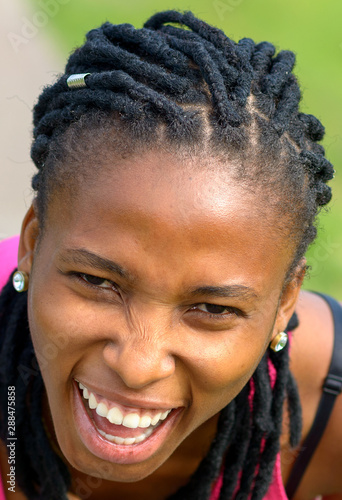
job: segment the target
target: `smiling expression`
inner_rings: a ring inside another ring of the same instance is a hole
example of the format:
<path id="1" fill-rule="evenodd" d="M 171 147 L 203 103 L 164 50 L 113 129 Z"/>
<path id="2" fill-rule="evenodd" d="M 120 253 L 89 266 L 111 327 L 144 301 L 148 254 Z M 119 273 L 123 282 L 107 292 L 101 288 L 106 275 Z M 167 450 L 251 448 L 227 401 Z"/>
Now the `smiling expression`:
<path id="1" fill-rule="evenodd" d="M 190 440 L 195 430 L 206 425 L 238 394 L 254 372 L 272 337 L 284 329 L 293 311 L 298 290 L 294 287 L 282 294 L 283 283 L 293 252 L 284 235 L 272 229 L 272 216 L 258 198 L 238 185 L 219 169 L 197 168 L 194 162 L 155 152 L 124 160 L 112 171 L 108 161 L 88 186 L 84 182 L 76 192 L 55 196 L 49 207 L 48 222 L 35 252 L 29 287 L 29 322 L 34 345 L 41 368 L 58 443 L 63 454 L 71 465 L 85 473 L 117 481 L 136 481 L 152 473 L 171 456 L 184 440 Z M 24 242 L 36 222 L 32 210 L 24 226 L 21 247 L 22 267 L 26 266 Z"/>

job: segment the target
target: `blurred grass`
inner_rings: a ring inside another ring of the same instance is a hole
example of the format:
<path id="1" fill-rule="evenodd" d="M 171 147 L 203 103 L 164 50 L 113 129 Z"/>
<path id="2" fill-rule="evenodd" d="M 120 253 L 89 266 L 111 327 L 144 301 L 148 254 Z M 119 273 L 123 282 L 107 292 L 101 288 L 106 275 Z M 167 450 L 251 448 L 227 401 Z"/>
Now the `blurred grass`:
<path id="1" fill-rule="evenodd" d="M 119 2 L 111 0 L 63 0 L 63 4 L 59 5 L 59 0 L 52 0 L 58 7 L 44 28 L 55 41 L 62 54 L 66 57 L 72 50 L 83 42 L 85 34 L 88 30 L 108 20 L 114 23 L 129 23 L 140 28 L 144 21 L 155 12 L 168 9 L 192 10 L 195 14 L 212 24 L 224 30 L 226 34 L 235 40 L 245 37 L 253 38 L 256 42 L 267 40 L 275 44 L 278 49 L 291 49 L 297 54 L 296 72 L 304 92 L 301 109 L 318 117 L 326 127 L 326 135 L 323 142 L 329 159 L 335 166 L 337 174 L 332 184 L 334 195 L 328 214 L 320 217 L 319 237 L 308 253 L 308 261 L 311 266 L 310 279 L 306 280 L 305 287 L 323 291 L 342 299 L 341 279 L 342 275 L 342 142 L 341 130 L 342 100 L 342 33 L 341 29 L 342 7 L 342 0 L 329 0 L 325 2 L 314 0 L 289 0 L 285 2 L 272 0 L 194 0 L 180 1 L 152 0 Z M 42 4 L 48 4 L 50 0 L 25 0 L 31 4 L 33 14 L 42 9 Z"/>

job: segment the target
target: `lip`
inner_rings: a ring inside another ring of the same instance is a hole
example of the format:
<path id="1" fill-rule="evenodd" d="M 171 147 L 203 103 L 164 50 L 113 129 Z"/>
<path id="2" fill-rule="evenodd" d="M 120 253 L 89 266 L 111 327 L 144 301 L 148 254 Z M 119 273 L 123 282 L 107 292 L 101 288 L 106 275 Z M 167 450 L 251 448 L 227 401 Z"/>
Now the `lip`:
<path id="1" fill-rule="evenodd" d="M 155 401 L 148 399 L 140 400 L 136 398 L 128 398 L 120 394 L 94 387 L 94 385 L 86 383 L 81 380 L 77 379 L 74 379 L 77 384 L 80 383 L 84 385 L 88 390 L 92 392 L 99 397 L 118 404 L 118 405 L 129 408 L 151 410 L 166 411 L 172 408 L 184 407 L 184 403 L 182 404 L 175 404 L 175 402 L 169 404 L 165 404 L 165 402 Z"/>
<path id="2" fill-rule="evenodd" d="M 129 445 L 119 445 L 109 441 L 101 436 L 88 414 L 84 405 L 82 397 L 79 390 L 78 384 L 74 379 L 73 384 L 73 413 L 76 431 L 83 444 L 91 453 L 99 458 L 112 463 L 123 464 L 134 464 L 146 460 L 156 453 L 165 441 L 174 428 L 179 419 L 184 407 L 174 409 L 169 415 L 153 432 L 149 437 L 140 443 Z"/>

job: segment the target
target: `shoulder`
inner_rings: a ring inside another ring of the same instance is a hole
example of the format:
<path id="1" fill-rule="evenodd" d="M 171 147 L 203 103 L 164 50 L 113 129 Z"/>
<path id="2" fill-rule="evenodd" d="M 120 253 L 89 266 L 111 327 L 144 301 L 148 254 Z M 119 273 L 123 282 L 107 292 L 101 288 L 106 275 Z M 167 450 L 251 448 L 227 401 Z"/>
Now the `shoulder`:
<path id="1" fill-rule="evenodd" d="M 16 236 L 0 241 L 0 291 L 8 280 L 11 273 L 17 266 L 17 257 L 19 240 L 19 236 Z"/>
<path id="2" fill-rule="evenodd" d="M 290 360 L 290 368 L 297 381 L 301 393 L 305 400 L 305 395 L 316 393 L 317 397 L 320 397 L 323 383 L 329 368 L 333 348 L 334 336 L 334 327 L 332 315 L 327 302 L 318 295 L 310 292 L 302 291 L 300 294 L 296 309 L 299 320 L 299 324 L 298 328 L 294 330 L 291 343 Z"/>
<path id="3" fill-rule="evenodd" d="M 301 292 L 296 310 L 299 318 L 299 326 L 293 333 L 290 357 L 290 368 L 297 382 L 303 413 L 303 424 L 302 445 L 313 423 L 322 393 L 323 384 L 329 369 L 333 349 L 334 337 L 334 325 L 331 311 L 326 301 L 319 296 L 309 292 Z M 329 495 L 342 492 L 342 478 L 341 474 L 342 466 L 342 395 L 338 395 L 333 410 L 324 433 L 304 475 L 295 498 L 297 500 L 309 498 L 317 494 Z M 295 460 L 283 468 L 285 484 Z"/>

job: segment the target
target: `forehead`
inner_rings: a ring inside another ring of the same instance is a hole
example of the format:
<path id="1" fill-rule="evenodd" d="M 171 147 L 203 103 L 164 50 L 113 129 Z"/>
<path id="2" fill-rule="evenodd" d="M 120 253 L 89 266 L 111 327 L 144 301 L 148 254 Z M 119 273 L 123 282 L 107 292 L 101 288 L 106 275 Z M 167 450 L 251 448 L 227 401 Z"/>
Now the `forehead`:
<path id="1" fill-rule="evenodd" d="M 220 273 L 220 266 L 238 269 L 247 260 L 251 271 L 257 274 L 269 260 L 280 273 L 285 273 L 291 259 L 292 249 L 279 229 L 276 218 L 258 192 L 238 183 L 236 176 L 230 173 L 236 170 L 236 165 L 217 162 L 213 159 L 187 158 L 167 153 L 151 151 L 125 159 L 105 158 L 98 157 L 96 166 L 86 165 L 87 175 L 68 193 L 57 192 L 49 209 L 47 229 L 54 233 L 54 240 L 59 248 L 84 247 L 111 258 L 118 247 L 137 253 L 147 261 L 160 259 L 164 267 L 174 268 L 180 261 L 198 273 L 203 272 L 203 266 L 216 268 L 215 275 Z"/>
<path id="2" fill-rule="evenodd" d="M 171 209 L 178 213 L 179 218 L 182 212 L 185 219 L 190 208 L 192 218 L 196 213 L 202 217 L 226 213 L 228 207 L 241 213 L 248 211 L 249 218 L 261 212 L 270 218 L 271 212 L 259 195 L 260 191 L 255 183 L 251 186 L 240 178 L 238 173 L 241 168 L 238 160 L 223 160 L 222 158 L 193 156 L 181 151 L 172 153 L 168 151 L 152 150 L 137 152 L 132 155 L 118 155 L 109 148 L 104 151 L 97 148 L 88 155 L 84 155 L 81 161 L 68 163 L 66 178 L 71 181 L 69 193 L 57 193 L 58 204 L 62 202 L 64 197 L 75 206 L 91 196 L 93 202 L 96 203 L 96 198 L 111 197 L 115 191 L 115 204 L 135 206 L 136 210 L 158 211 L 161 213 L 165 210 L 169 213 Z M 64 189 L 67 184 L 62 182 Z M 64 166 L 61 170 L 63 176 Z"/>
<path id="3" fill-rule="evenodd" d="M 98 222 L 110 222 L 112 218 L 119 216 L 121 223 L 128 222 L 137 225 L 147 232 L 147 227 L 152 228 L 159 223 L 177 226 L 181 230 L 186 228 L 194 230 L 197 226 L 202 231 L 204 225 L 210 231 L 238 221 L 242 224 L 259 221 L 256 230 L 263 231 L 273 225 L 278 226 L 272 211 L 259 193 L 258 186 L 250 187 L 238 179 L 239 164 L 233 161 L 229 162 L 214 158 L 201 158 L 169 153 L 157 150 L 144 152 L 125 158 L 106 153 L 85 158 L 75 166 L 76 172 L 75 181 L 71 181 L 70 189 L 57 190 L 49 211 L 56 222 L 91 225 L 92 213 Z M 73 166 L 68 165 L 69 176 Z M 65 213 L 60 218 L 62 206 Z"/>

